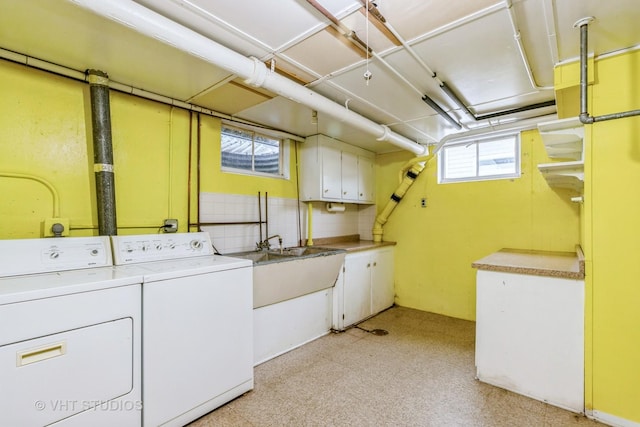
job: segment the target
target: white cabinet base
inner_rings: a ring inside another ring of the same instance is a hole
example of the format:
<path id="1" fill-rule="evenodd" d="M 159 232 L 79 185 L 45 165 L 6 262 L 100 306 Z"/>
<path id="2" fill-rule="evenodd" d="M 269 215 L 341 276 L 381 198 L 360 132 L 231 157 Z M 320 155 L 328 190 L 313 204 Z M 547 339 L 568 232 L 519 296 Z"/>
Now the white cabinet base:
<path id="1" fill-rule="evenodd" d="M 339 276 L 334 289 L 333 310 L 333 330 L 343 330 L 392 306 L 395 300 L 393 257 L 393 245 L 380 248 L 352 253 L 346 253 L 344 267 Z"/>
<path id="2" fill-rule="evenodd" d="M 330 288 L 300 297 L 258 308 L 253 310 L 254 334 L 254 365 L 260 364 L 329 333 L 331 326 L 331 311 L 332 289 Z"/>
<path id="3" fill-rule="evenodd" d="M 584 280 L 578 280 L 478 270 L 477 275 L 476 356 L 477 377 L 481 381 L 531 397 L 565 409 L 580 413 L 584 413 Z"/>

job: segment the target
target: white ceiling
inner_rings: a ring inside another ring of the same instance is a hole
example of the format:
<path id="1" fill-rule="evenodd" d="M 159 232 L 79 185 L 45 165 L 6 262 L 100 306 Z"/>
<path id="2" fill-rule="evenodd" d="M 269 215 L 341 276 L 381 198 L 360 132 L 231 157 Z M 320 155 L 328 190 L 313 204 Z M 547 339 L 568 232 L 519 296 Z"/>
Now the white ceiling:
<path id="1" fill-rule="evenodd" d="M 444 81 L 475 115 L 490 114 L 553 100 L 553 66 L 579 57 L 579 31 L 572 26 L 579 19 L 591 15 L 597 19 L 589 26 L 589 51 L 599 55 L 640 45 L 640 9 L 637 0 L 376 0 L 377 10 L 384 16 L 389 33 L 395 33 L 405 45 L 397 45 L 368 19 L 361 0 L 136 0 L 140 4 L 179 23 L 244 56 L 255 56 L 270 66 L 273 60 L 277 69 L 316 92 L 420 144 L 437 141 L 448 134 L 486 125 L 465 114 L 438 85 Z M 252 87 L 225 70 L 75 5 L 69 0 L 2 0 L 0 7 L 0 47 L 80 71 L 92 68 L 107 72 L 113 81 L 190 103 L 245 120 L 304 137 L 319 132 L 378 152 L 398 149 L 339 119 L 319 114 L 317 124 L 311 122 L 312 109 L 266 90 Z M 426 93 L 463 127 L 458 130 L 421 100 Z M 555 112 L 552 106 L 492 119 L 492 123 Z M 352 31 L 373 50 L 367 63 L 366 53 L 339 34 Z M 317 3 L 340 24 L 334 24 L 311 4 Z M 373 75 L 368 84 L 363 77 L 367 67 Z M 516 38 L 518 32 L 523 48 L 521 53 Z M 107 0 L 126 4 L 132 0 Z"/>

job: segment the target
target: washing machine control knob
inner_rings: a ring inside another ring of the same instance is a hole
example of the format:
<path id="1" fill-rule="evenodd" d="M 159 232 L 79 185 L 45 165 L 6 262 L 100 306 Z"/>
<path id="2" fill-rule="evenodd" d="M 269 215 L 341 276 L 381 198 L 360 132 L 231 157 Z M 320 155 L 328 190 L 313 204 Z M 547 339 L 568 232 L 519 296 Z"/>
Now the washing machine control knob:
<path id="1" fill-rule="evenodd" d="M 202 242 L 194 239 L 190 243 L 191 248 L 198 250 L 202 249 Z"/>
<path id="2" fill-rule="evenodd" d="M 157 243 L 155 247 L 155 248 L 157 251 L 161 251 L 163 247 L 161 243 Z"/>
<path id="3" fill-rule="evenodd" d="M 59 258 L 60 254 L 57 250 L 52 250 L 49 255 L 50 260 L 51 259 L 55 259 Z"/>

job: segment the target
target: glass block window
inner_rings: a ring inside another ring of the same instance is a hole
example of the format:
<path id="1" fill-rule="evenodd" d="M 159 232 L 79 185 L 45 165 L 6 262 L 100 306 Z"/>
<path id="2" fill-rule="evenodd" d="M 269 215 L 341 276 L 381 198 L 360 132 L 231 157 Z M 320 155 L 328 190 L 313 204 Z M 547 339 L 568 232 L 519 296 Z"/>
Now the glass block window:
<path id="1" fill-rule="evenodd" d="M 226 171 L 245 173 L 260 175 L 284 176 L 283 165 L 283 140 L 260 134 L 253 131 L 225 125 L 223 124 L 221 138 L 221 147 L 222 169 Z"/>

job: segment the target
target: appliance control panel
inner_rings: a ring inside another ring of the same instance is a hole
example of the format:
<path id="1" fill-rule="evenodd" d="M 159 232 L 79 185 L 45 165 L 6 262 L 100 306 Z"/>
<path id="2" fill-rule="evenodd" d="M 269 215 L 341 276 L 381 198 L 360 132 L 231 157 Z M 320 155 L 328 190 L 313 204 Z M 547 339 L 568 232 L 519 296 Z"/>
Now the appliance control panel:
<path id="1" fill-rule="evenodd" d="M 0 240 L 0 277 L 49 272 L 54 272 L 113 265 L 110 241 L 107 236 L 97 236 L 93 237 L 70 237 L 6 240 Z"/>
<path id="2" fill-rule="evenodd" d="M 214 254 L 209 234 L 206 232 L 197 232 L 195 233 L 182 233 L 143 235 L 119 236 L 112 236 L 113 256 L 115 265 L 120 265 L 145 262 L 205 256 Z"/>

